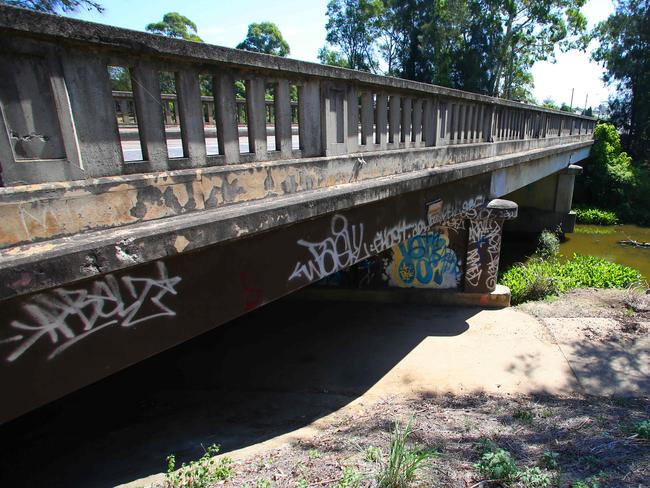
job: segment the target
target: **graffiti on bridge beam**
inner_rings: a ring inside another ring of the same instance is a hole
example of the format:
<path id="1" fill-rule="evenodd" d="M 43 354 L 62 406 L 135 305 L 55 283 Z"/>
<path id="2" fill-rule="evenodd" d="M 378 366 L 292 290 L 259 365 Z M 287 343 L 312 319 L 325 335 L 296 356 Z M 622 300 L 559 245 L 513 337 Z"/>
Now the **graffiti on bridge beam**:
<path id="1" fill-rule="evenodd" d="M 0 344 L 15 346 L 5 359 L 9 362 L 16 361 L 40 341 L 49 341 L 53 347 L 46 359 L 52 359 L 83 339 L 108 327 L 119 327 L 128 328 L 158 317 L 173 317 L 177 313 L 162 302 L 165 296 L 177 294 L 176 287 L 181 280 L 179 276 L 169 277 L 164 262 L 157 262 L 158 277 L 150 278 L 140 278 L 124 276 L 119 279 L 110 274 L 94 282 L 85 289 L 74 289 L 58 288 L 48 292 L 35 295 L 21 307 L 32 322 L 13 320 L 10 325 L 14 335 L 0 340 Z"/>

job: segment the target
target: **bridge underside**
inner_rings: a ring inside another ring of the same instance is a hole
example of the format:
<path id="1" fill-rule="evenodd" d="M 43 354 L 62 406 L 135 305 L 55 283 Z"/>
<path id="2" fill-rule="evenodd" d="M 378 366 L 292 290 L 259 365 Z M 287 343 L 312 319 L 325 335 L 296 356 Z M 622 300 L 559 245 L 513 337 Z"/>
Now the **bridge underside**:
<path id="1" fill-rule="evenodd" d="M 437 148 L 263 164 L 245 168 L 232 167 L 149 176 L 113 177 L 84 183 L 36 185 L 11 191 L 7 204 L 3 206 L 2 239 L 21 242 L 0 251 L 0 277 L 4 323 L 0 332 L 1 382 L 10 393 L 0 405 L 0 423 L 191 338 L 258 307 L 362 261 L 394 258 L 383 270 L 379 285 L 485 291 L 494 286 L 499 256 L 479 242 L 499 244 L 502 221 L 513 216 L 511 208 L 490 209 L 487 203 L 563 170 L 588 155 L 589 135 L 576 136 L 560 143 L 524 141 Z M 411 266 L 423 247 L 439 258 L 428 267 Z M 499 156 L 504 144 L 519 145 L 521 151 Z M 75 222 L 83 221 L 93 229 L 80 229 Z M 8 228 L 23 234 L 7 236 Z"/>

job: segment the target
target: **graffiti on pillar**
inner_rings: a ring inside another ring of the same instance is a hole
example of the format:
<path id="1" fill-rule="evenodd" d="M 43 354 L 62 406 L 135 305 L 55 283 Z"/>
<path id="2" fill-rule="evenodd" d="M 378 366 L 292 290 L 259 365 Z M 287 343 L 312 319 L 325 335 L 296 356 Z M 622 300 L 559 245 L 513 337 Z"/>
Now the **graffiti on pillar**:
<path id="1" fill-rule="evenodd" d="M 501 223 L 497 220 L 489 218 L 490 214 L 489 209 L 481 209 L 476 213 L 478 218 L 474 217 L 469 221 L 468 238 L 468 247 L 466 269 L 466 279 L 469 284 L 475 287 L 480 284 L 484 270 L 486 274 L 484 281 L 488 289 L 492 289 L 496 286 L 501 240 Z"/>
<path id="2" fill-rule="evenodd" d="M 158 276 L 145 278 L 124 276 L 119 279 L 110 274 L 84 288 L 74 289 L 58 288 L 48 292 L 35 295 L 21 307 L 30 321 L 13 320 L 10 325 L 13 335 L 0 339 L 0 345 L 8 346 L 11 350 L 5 358 L 8 362 L 16 361 L 39 342 L 49 342 L 52 347 L 47 358 L 52 359 L 83 339 L 109 327 L 117 327 L 128 328 L 158 317 L 175 316 L 176 312 L 163 302 L 168 294 L 177 295 L 176 287 L 181 280 L 179 276 L 169 277 L 164 262 L 157 262 Z"/>
<path id="3" fill-rule="evenodd" d="M 437 227 L 426 233 L 412 237 L 394 247 L 392 251 L 392 260 L 387 267 L 390 285 L 400 287 L 435 288 L 458 288 L 462 273 L 461 265 L 454 250 L 450 247 L 449 230 L 444 227 Z"/>

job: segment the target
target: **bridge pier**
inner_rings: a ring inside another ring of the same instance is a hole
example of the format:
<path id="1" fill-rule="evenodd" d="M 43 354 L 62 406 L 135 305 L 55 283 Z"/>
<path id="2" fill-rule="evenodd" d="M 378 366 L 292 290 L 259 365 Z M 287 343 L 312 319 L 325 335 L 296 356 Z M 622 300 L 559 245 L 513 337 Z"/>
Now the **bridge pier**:
<path id="1" fill-rule="evenodd" d="M 582 167 L 571 164 L 566 168 L 517 190 L 505 196 L 519 205 L 519 219 L 506 223 L 504 231 L 518 233 L 539 233 L 545 230 L 555 231 L 559 228 L 563 234 L 573 232 L 576 218 L 575 213 L 571 211 L 575 177 L 582 172 Z"/>

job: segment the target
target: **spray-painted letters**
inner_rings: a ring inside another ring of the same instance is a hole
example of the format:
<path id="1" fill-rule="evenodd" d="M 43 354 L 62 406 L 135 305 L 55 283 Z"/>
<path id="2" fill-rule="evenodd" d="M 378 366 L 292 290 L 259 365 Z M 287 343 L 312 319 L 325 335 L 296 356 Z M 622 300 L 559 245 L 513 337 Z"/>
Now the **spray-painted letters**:
<path id="1" fill-rule="evenodd" d="M 164 263 L 157 262 L 158 278 L 137 278 L 124 276 L 119 280 L 110 274 L 99 280 L 95 281 L 86 289 L 71 290 L 62 288 L 36 295 L 22 308 L 32 322 L 26 323 L 14 319 L 10 325 L 16 335 L 0 340 L 0 344 L 16 345 L 6 358 L 9 363 L 18 359 L 40 340 L 49 340 L 53 347 L 47 358 L 52 359 L 76 343 L 101 330 L 111 326 L 127 328 L 158 317 L 175 316 L 176 312 L 164 304 L 163 300 L 167 294 L 177 295 L 176 285 L 181 281 L 180 277 L 169 277 Z"/>

